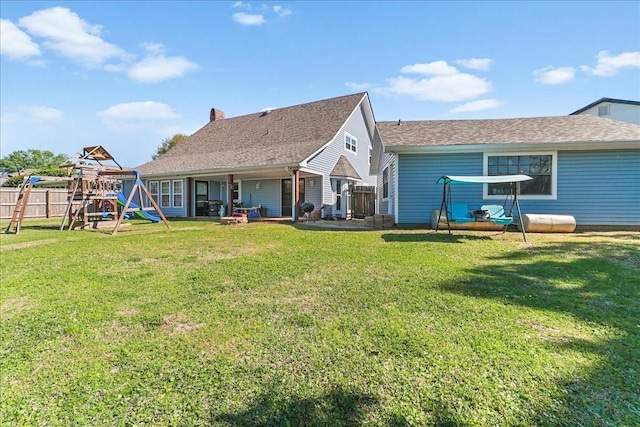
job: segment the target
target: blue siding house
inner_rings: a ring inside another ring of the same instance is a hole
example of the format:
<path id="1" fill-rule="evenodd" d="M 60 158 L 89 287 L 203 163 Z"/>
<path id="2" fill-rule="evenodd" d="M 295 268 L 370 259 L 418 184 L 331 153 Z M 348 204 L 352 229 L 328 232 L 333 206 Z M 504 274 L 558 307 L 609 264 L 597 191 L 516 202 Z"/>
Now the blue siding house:
<path id="1" fill-rule="evenodd" d="M 224 113 L 215 108 L 210 111 L 210 121 L 194 134 L 156 159 L 135 168 L 143 178 L 148 189 L 167 217 L 192 217 L 218 215 L 223 212 L 230 212 L 235 204 L 247 208 L 261 208 L 261 212 L 270 217 L 290 217 L 294 221 L 301 215 L 300 206 L 305 201 L 313 203 L 318 215 L 345 218 L 350 216 L 349 189 L 351 185 L 375 185 L 375 172 L 371 173 L 371 152 L 375 130 L 375 121 L 367 92 L 349 95 L 226 119 Z"/>
<path id="2" fill-rule="evenodd" d="M 523 185 L 519 199 L 523 213 L 561 214 L 574 216 L 579 226 L 605 225 L 610 226 L 640 226 L 640 126 L 590 115 L 572 115 L 568 116 L 511 119 L 390 122 L 378 122 L 373 151 L 376 163 L 379 213 L 393 213 L 397 225 L 430 225 L 432 211 L 440 209 L 443 186 L 435 183 L 442 175 L 479 175 L 526 174 L 535 178 Z M 508 190 L 500 185 L 468 184 L 453 187 L 453 201 L 477 208 L 484 204 L 504 203 Z"/>

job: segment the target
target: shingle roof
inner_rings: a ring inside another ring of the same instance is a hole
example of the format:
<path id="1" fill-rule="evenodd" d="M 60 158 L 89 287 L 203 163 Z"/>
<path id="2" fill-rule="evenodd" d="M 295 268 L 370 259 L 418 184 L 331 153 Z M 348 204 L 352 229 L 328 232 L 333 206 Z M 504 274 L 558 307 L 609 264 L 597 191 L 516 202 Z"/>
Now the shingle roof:
<path id="1" fill-rule="evenodd" d="M 360 175 L 358 174 L 356 170 L 346 157 L 345 155 L 341 155 L 337 161 L 330 175 L 333 176 L 346 177 L 350 178 L 361 179 Z"/>
<path id="2" fill-rule="evenodd" d="M 259 167 L 297 164 L 303 161 L 334 138 L 336 134 L 367 93 L 355 94 L 257 113 L 209 122 L 186 140 L 155 160 L 139 166 L 137 170 L 144 175 Z"/>
<path id="3" fill-rule="evenodd" d="M 640 106 L 640 101 L 624 100 L 621 99 L 609 98 L 604 97 L 575 111 L 569 114 L 574 115 L 579 114 L 601 103 L 606 102 L 617 104 L 631 105 Z"/>
<path id="4" fill-rule="evenodd" d="M 385 147 L 420 146 L 442 146 L 484 144 L 541 143 L 566 143 L 570 142 L 593 143 L 620 141 L 640 141 L 640 126 L 590 115 L 574 115 L 570 116 L 471 120 L 414 121 L 400 122 L 378 122 L 377 125 Z"/>

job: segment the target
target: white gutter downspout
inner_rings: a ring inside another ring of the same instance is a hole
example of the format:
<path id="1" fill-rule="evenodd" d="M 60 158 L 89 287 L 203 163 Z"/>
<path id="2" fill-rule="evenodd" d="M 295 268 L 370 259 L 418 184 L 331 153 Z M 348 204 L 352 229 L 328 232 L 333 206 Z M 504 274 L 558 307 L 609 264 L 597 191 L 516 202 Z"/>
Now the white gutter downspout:
<path id="1" fill-rule="evenodd" d="M 296 181 L 295 176 L 295 169 L 292 168 L 288 166 L 284 169 L 291 175 L 292 187 L 292 193 L 291 198 L 292 196 L 291 204 L 292 208 L 291 221 L 295 223 L 296 222 L 295 217 L 296 217 L 295 213 L 296 205 L 296 188 L 298 184 Z"/>

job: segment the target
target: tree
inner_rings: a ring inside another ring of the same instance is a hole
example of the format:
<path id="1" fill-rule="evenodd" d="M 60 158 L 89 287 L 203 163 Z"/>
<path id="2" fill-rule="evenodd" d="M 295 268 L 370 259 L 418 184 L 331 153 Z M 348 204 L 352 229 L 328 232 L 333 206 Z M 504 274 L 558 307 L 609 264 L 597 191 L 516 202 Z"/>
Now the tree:
<path id="1" fill-rule="evenodd" d="M 0 168 L 3 172 L 12 173 L 27 169 L 52 169 L 56 168 L 61 164 L 65 162 L 68 156 L 61 154 L 55 154 L 51 151 L 47 150 L 30 149 L 28 150 L 21 150 L 15 151 L 6 156 L 0 158 Z"/>
<path id="2" fill-rule="evenodd" d="M 175 134 L 170 138 L 165 138 L 152 156 L 153 161 L 160 156 L 168 151 L 175 146 L 185 141 L 189 136 L 182 134 Z"/>

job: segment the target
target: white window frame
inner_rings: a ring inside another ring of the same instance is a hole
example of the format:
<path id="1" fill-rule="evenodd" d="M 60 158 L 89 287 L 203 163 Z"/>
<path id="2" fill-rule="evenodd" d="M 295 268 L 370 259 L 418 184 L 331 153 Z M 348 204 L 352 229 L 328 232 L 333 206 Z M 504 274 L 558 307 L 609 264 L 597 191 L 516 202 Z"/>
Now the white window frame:
<path id="1" fill-rule="evenodd" d="M 183 196 L 184 192 L 183 191 L 184 187 L 183 180 L 173 180 L 171 186 L 171 201 L 174 208 L 182 208 L 183 206 L 183 201 L 184 197 Z M 180 196 L 179 203 L 176 203 L 176 196 Z M 179 191 L 176 191 L 176 184 L 179 184 Z"/>
<path id="2" fill-rule="evenodd" d="M 157 203 L 159 203 L 159 191 L 160 187 L 159 182 L 160 181 L 154 180 L 150 181 L 147 181 L 147 189 L 149 190 L 149 194 L 153 197 L 153 200 Z M 155 186 L 155 193 L 153 190 L 154 184 Z"/>
<path id="3" fill-rule="evenodd" d="M 334 183 L 335 183 L 334 203 L 335 209 L 335 213 L 339 213 L 341 214 L 343 210 L 342 208 L 343 200 L 343 190 L 344 180 L 340 179 L 335 179 Z"/>
<path id="4" fill-rule="evenodd" d="M 350 134 L 346 132 L 345 133 L 345 138 L 344 136 L 345 146 L 345 150 L 357 154 L 357 138 Z"/>
<path id="5" fill-rule="evenodd" d="M 234 179 L 233 184 L 237 184 L 238 186 L 238 199 L 233 199 L 233 203 L 238 203 L 242 201 L 242 182 L 241 180 L 235 181 Z M 229 189 L 229 183 L 228 181 L 224 181 L 225 189 L 226 187 L 227 191 L 233 193 L 233 189 Z M 229 195 L 226 196 L 229 197 Z"/>
<path id="6" fill-rule="evenodd" d="M 383 169 L 382 178 L 382 189 L 381 187 L 382 193 L 382 200 L 385 201 L 389 199 L 390 190 L 389 188 L 390 178 L 389 173 L 390 175 L 390 167 L 388 166 Z M 386 176 L 386 181 L 387 181 L 386 185 L 387 189 L 386 190 L 387 194 L 386 196 L 384 195 L 385 189 L 385 174 Z"/>
<path id="7" fill-rule="evenodd" d="M 164 181 L 160 181 L 159 190 L 160 207 L 163 208 L 170 208 L 171 206 L 171 181 L 169 180 L 162 180 Z M 166 184 L 168 189 L 168 192 L 163 192 L 163 185 Z M 168 198 L 167 199 L 168 203 L 164 203 L 164 198 L 165 194 Z"/>
<path id="8" fill-rule="evenodd" d="M 488 177 L 488 157 L 498 156 L 502 157 L 511 156 L 526 156 L 549 155 L 552 159 L 551 184 L 551 195 L 518 195 L 518 198 L 524 200 L 557 200 L 557 165 L 558 151 L 545 151 L 543 152 L 527 151 L 525 152 L 484 152 L 483 161 L 483 175 Z M 483 184 L 483 199 L 490 200 L 494 200 L 505 199 L 505 195 L 488 195 L 488 184 Z"/>

